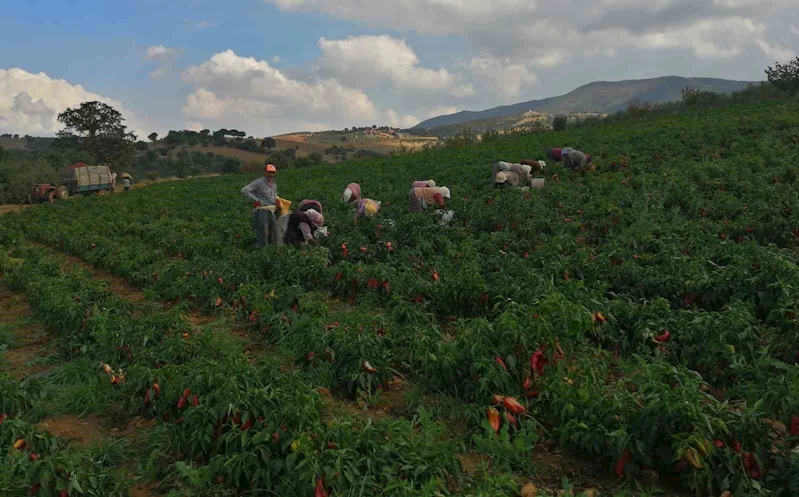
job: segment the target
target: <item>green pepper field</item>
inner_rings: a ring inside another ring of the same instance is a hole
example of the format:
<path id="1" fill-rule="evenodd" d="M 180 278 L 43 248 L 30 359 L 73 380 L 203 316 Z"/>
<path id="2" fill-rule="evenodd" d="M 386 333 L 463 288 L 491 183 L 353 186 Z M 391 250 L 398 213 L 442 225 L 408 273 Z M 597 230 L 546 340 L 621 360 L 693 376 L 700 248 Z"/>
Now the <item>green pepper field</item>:
<path id="1" fill-rule="evenodd" d="M 7 292 L 27 302 L 48 344 L 40 374 L 25 374 L 8 359 L 25 338 L 18 323 L 0 324 L 0 495 L 5 496 L 454 496 L 644 496 L 665 495 L 794 497 L 799 494 L 799 204 L 799 102 L 746 105 L 553 132 L 506 136 L 463 147 L 278 172 L 278 194 L 298 204 L 304 198 L 321 200 L 330 234 L 318 247 L 252 249 L 251 204 L 238 193 L 253 177 L 227 176 L 158 184 L 123 194 L 64 201 L 0 217 L 0 269 Z M 491 162 L 544 159 L 546 149 L 569 145 L 592 154 L 598 170 L 585 176 L 548 161 L 543 190 L 495 189 L 490 178 Z M 46 430 L 43 421 L 67 415 L 101 420 L 105 427 L 141 423 L 135 434 L 80 445 Z M 431 178 L 452 190 L 453 221 L 441 227 L 434 212 L 408 213 L 406 200 L 411 181 Z M 377 216 L 353 222 L 354 206 L 338 200 L 348 182 L 359 182 L 364 196 L 384 202 Z M 136 299 L 115 287 L 121 280 L 141 292 Z"/>

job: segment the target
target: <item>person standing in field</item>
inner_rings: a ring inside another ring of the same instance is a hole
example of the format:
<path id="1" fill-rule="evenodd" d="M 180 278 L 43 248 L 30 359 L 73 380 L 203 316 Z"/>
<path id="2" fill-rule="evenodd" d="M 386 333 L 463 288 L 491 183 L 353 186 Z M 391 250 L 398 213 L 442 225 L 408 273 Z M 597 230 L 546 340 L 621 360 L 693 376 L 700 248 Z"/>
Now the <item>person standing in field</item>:
<path id="1" fill-rule="evenodd" d="M 435 204 L 439 207 L 445 207 L 444 199 L 449 199 L 451 194 L 449 188 L 445 187 L 426 187 L 424 188 L 412 188 L 409 192 L 409 211 L 414 212 L 420 212 Z"/>
<path id="2" fill-rule="evenodd" d="M 361 197 L 361 189 L 359 184 L 355 183 L 349 183 L 346 187 L 342 195 L 342 202 L 357 202 Z"/>
<path id="3" fill-rule="evenodd" d="M 255 247 L 262 248 L 270 244 L 278 243 L 276 208 L 277 192 L 275 177 L 277 171 L 275 165 L 267 163 L 265 167 L 264 174 L 240 190 L 241 194 L 253 202 L 253 225 L 257 238 Z"/>
<path id="4" fill-rule="evenodd" d="M 130 190 L 130 181 L 131 181 L 129 177 L 123 177 L 124 192 L 129 192 Z"/>
<path id="5" fill-rule="evenodd" d="M 117 173 L 112 170 L 109 169 L 110 173 L 110 191 L 111 193 L 115 193 L 116 189 L 116 183 Z"/>

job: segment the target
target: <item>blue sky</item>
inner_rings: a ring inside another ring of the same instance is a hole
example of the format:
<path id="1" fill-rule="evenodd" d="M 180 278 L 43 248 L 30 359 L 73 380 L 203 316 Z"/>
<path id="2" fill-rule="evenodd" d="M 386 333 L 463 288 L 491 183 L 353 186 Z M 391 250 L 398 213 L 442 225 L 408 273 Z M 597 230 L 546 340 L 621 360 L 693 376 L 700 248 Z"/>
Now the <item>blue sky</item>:
<path id="1" fill-rule="evenodd" d="M 369 124 L 408 126 L 437 114 L 473 110 L 561 94 L 594 80 L 618 80 L 675 74 L 748 80 L 763 80 L 763 69 L 777 60 L 793 59 L 799 46 L 799 11 L 792 0 L 499 0 L 484 4 L 481 0 L 230 0 L 226 2 L 199 0 L 55 1 L 32 0 L 5 5 L 0 23 L 0 42 L 14 49 L 0 51 L 0 131 L 48 135 L 58 131 L 55 114 L 86 99 L 102 99 L 120 108 L 138 133 L 179 128 L 237 128 L 259 135 Z"/>

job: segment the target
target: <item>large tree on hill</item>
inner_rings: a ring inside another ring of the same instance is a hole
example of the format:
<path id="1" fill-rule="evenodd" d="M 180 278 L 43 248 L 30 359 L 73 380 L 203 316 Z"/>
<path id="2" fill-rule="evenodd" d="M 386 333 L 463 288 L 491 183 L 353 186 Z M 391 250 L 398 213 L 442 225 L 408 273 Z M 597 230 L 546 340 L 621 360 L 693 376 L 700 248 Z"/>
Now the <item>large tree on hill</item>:
<path id="1" fill-rule="evenodd" d="M 147 136 L 152 142 L 156 142 L 156 141 L 158 137 L 158 133 L 154 132 Z"/>
<path id="2" fill-rule="evenodd" d="M 793 60 L 785 64 L 776 63 L 774 68 L 769 67 L 765 70 L 769 82 L 779 89 L 786 91 L 793 94 L 799 92 L 799 56 Z"/>
<path id="3" fill-rule="evenodd" d="M 132 163 L 135 152 L 134 145 L 136 141 L 136 136 L 127 130 L 121 113 L 107 104 L 98 101 L 82 102 L 79 108 L 74 109 L 68 108 L 57 116 L 58 121 L 64 125 L 64 129 L 57 133 L 60 138 L 76 138 L 80 144 L 81 149 L 88 153 L 93 162 L 111 164 L 117 166 L 127 166 Z"/>
<path id="4" fill-rule="evenodd" d="M 276 147 L 276 140 L 271 137 L 267 137 L 262 140 L 261 145 L 263 147 L 267 149 L 272 149 Z"/>

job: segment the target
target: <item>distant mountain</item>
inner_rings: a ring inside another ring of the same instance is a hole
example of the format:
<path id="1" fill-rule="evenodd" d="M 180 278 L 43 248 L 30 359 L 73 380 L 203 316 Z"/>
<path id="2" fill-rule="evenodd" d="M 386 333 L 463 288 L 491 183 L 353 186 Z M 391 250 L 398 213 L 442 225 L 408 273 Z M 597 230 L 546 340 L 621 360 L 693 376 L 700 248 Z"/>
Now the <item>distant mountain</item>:
<path id="1" fill-rule="evenodd" d="M 681 90 L 687 86 L 692 86 L 700 90 L 721 93 L 729 93 L 745 89 L 747 85 L 758 83 L 710 78 L 687 78 L 675 76 L 668 76 L 659 78 L 610 82 L 593 82 L 580 87 L 565 95 L 498 107 L 482 111 L 463 111 L 453 114 L 431 118 L 418 124 L 415 128 L 421 129 L 455 125 L 477 120 L 519 115 L 531 111 L 550 114 L 569 113 L 612 113 L 626 108 L 635 99 L 641 102 L 660 103 L 681 100 Z"/>

